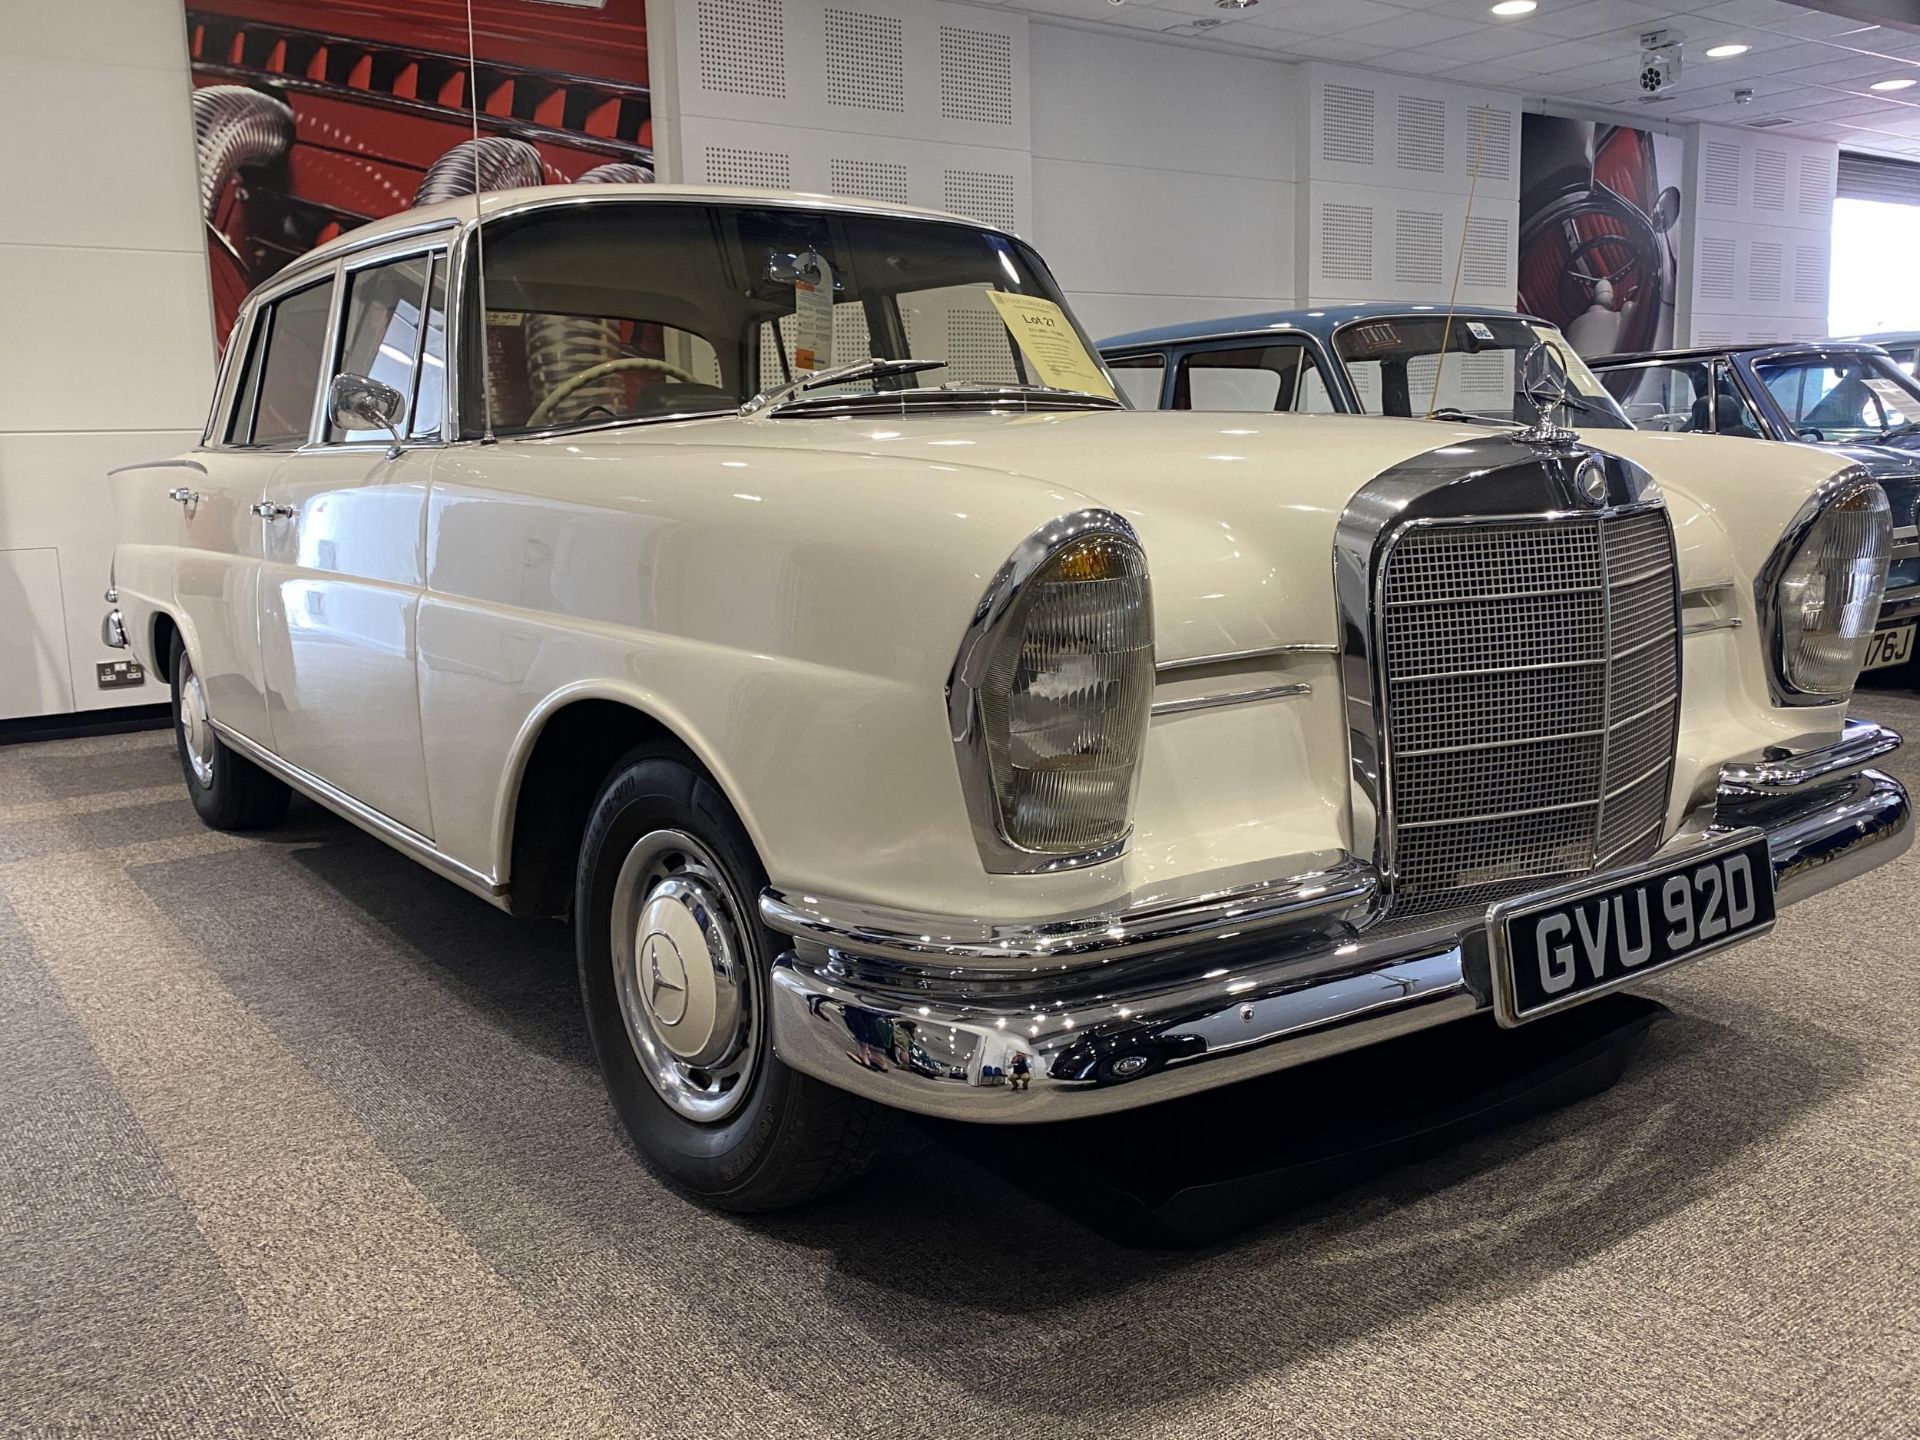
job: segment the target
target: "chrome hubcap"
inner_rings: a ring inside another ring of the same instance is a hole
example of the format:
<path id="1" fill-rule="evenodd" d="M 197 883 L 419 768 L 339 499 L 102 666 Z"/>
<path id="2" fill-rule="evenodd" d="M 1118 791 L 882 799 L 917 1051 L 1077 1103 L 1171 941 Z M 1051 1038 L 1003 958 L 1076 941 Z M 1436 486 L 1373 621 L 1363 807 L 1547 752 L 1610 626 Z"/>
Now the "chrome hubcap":
<path id="1" fill-rule="evenodd" d="M 214 777 L 213 771 L 215 738 L 209 719 L 200 679 L 183 654 L 181 664 L 187 667 L 181 683 L 178 722 L 185 744 L 188 762 L 195 778 L 202 787 L 211 787 Z"/>
<path id="2" fill-rule="evenodd" d="M 650 1083 L 673 1110 L 689 1119 L 708 1123 L 726 1118 L 741 1103 L 756 1063 L 754 1040 L 760 1017 L 760 996 L 751 974 L 751 950 L 744 938 L 738 906 L 717 862 L 701 843 L 683 832 L 663 829 L 642 837 L 627 856 L 615 881 L 610 930 L 617 997 L 630 1045 Z"/>

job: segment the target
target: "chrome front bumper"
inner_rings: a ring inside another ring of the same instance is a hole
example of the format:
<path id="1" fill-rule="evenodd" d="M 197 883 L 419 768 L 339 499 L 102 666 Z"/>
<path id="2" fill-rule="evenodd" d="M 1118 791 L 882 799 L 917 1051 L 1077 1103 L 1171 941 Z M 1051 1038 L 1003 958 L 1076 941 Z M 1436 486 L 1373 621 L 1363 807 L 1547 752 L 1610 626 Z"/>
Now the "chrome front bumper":
<path id="1" fill-rule="evenodd" d="M 1366 932 L 1377 884 L 1371 868 L 1349 856 L 1330 856 L 1324 865 L 1288 878 L 1241 885 L 1202 897 L 1016 928 L 946 921 L 767 891 L 760 901 L 764 920 L 794 942 L 773 971 L 772 1022 L 776 1053 L 795 1069 L 897 1108 L 956 1119 L 1008 1123 L 1066 1119 L 1151 1104 L 1492 1010 L 1483 915 L 1469 915 L 1415 931 Z M 1727 831 L 1756 825 L 1767 833 L 1779 904 L 1789 905 L 1899 857 L 1912 841 L 1908 796 L 1896 779 L 1865 767 L 1898 747 L 1900 736 L 1877 725 L 1850 721 L 1840 742 L 1820 750 L 1723 767 L 1715 800 L 1695 813 L 1661 853 L 1675 861 Z"/>

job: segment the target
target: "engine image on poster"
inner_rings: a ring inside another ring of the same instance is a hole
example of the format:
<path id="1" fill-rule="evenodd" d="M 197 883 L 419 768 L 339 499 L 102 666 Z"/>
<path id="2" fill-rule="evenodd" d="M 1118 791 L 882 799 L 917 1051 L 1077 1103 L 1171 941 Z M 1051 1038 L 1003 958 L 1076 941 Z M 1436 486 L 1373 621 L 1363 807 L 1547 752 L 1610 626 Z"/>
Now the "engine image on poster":
<path id="1" fill-rule="evenodd" d="M 1672 345 L 1678 282 L 1675 227 L 1681 212 L 1682 140 L 1631 128 L 1529 113 L 1522 120 L 1518 309 L 1557 324 L 1582 357 L 1665 348 Z"/>
<path id="2" fill-rule="evenodd" d="M 485 190 L 568 182 L 650 182 L 654 177 L 644 0 L 606 0 L 598 6 L 561 5 L 548 0 L 473 0 L 472 67 L 464 0 L 193 0 L 187 7 L 201 212 L 206 223 L 218 342 L 224 341 L 244 296 L 298 255 L 369 220 L 429 202 Z"/>

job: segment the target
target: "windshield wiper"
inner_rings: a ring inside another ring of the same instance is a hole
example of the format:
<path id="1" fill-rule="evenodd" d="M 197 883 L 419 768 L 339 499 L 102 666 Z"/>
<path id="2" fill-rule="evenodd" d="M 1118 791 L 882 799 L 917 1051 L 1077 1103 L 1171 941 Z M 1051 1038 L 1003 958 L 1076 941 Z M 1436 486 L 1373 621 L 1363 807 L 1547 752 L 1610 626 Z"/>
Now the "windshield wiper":
<path id="1" fill-rule="evenodd" d="M 942 368 L 948 363 L 944 360 L 928 359 L 896 359 L 871 356 L 863 360 L 833 367 L 795 378 L 773 389 L 756 395 L 741 406 L 738 413 L 747 416 L 772 408 L 776 408 L 817 387 L 897 375 L 906 375 Z"/>

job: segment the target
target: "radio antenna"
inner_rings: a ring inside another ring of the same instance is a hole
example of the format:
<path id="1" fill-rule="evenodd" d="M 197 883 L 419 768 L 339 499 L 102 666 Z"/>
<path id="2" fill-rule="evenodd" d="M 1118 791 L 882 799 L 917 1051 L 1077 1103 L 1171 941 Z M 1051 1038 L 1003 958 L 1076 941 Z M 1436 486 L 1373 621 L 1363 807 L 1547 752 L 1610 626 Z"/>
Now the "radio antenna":
<path id="1" fill-rule="evenodd" d="M 1490 112 L 1481 110 L 1482 123 L 1475 127 L 1475 146 L 1459 251 L 1456 258 L 1456 269 L 1437 360 L 1430 402 L 1425 418 L 1431 419 L 1438 407 L 1438 399 L 1462 275 L 1473 206 L 1485 137 L 1491 123 Z M 1470 125 L 1475 111 L 1470 105 L 1467 110 Z"/>
<path id="2" fill-rule="evenodd" d="M 487 307 L 481 196 L 482 178 L 477 61 L 473 0 L 465 0 L 465 14 L 469 55 L 468 98 L 472 124 L 475 272 L 479 315 L 478 344 L 483 420 L 482 444 L 495 443 L 490 366 L 489 311 Z"/>

